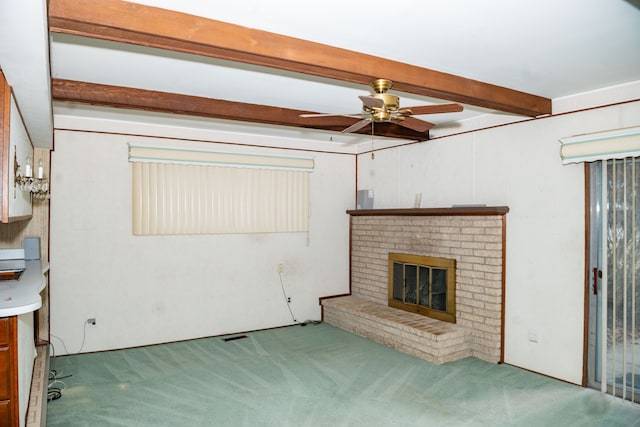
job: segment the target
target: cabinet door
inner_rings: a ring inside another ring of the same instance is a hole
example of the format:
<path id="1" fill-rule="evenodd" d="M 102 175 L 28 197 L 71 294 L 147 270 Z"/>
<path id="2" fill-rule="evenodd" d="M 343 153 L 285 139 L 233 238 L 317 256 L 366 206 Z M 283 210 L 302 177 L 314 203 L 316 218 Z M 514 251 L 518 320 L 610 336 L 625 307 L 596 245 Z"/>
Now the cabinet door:
<path id="1" fill-rule="evenodd" d="M 17 417 L 18 413 L 17 382 L 17 316 L 0 319 L 0 340 L 4 341 L 0 346 L 0 426 L 17 426 L 19 421 Z"/>
<path id="2" fill-rule="evenodd" d="M 8 400 L 2 400 L 4 401 L 0 401 L 0 426 L 10 426 L 11 424 L 11 402 Z"/>
<path id="3" fill-rule="evenodd" d="M 10 352 L 9 341 L 9 318 L 0 318 L 0 401 L 7 400 L 10 398 L 12 389 L 11 387 L 12 373 L 12 353 Z M 0 423 L 0 426 L 4 426 L 5 424 Z"/>
<path id="4" fill-rule="evenodd" d="M 4 223 L 30 219 L 32 215 L 32 205 L 30 192 L 21 190 L 14 185 L 15 177 L 17 170 L 17 164 L 20 164 L 24 173 L 25 164 L 28 157 L 33 158 L 33 147 L 15 100 L 4 75 L 0 70 L 0 199 L 1 203 L 0 216 L 0 221 Z"/>
<path id="5" fill-rule="evenodd" d="M 12 370 L 11 372 L 13 366 L 10 348 L 6 346 L 0 346 L 0 400 L 10 399 L 12 392 Z"/>
<path id="6" fill-rule="evenodd" d="M 0 346 L 7 346 L 9 343 L 9 319 L 7 318 L 0 318 Z"/>

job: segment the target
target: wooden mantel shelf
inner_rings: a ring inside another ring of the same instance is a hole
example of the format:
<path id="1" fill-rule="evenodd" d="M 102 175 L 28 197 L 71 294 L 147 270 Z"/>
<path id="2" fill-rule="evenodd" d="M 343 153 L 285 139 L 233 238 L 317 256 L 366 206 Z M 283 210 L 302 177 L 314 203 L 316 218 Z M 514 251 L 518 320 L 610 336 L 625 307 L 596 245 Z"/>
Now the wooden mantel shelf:
<path id="1" fill-rule="evenodd" d="M 505 215 L 510 209 L 506 206 L 492 206 L 488 207 L 482 206 L 460 206 L 462 207 L 438 208 L 408 208 L 386 209 L 369 209 L 347 210 L 346 213 L 352 216 L 478 216 Z"/>

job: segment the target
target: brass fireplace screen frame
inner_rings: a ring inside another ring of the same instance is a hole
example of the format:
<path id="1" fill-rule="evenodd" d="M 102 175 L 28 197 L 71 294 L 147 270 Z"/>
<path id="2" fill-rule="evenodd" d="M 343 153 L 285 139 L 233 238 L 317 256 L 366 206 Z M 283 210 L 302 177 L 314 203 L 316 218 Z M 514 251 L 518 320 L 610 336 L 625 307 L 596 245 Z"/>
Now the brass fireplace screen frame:
<path id="1" fill-rule="evenodd" d="M 420 314 L 440 320 L 456 324 L 455 290 L 456 288 L 455 259 L 442 258 L 400 253 L 389 253 L 389 267 L 388 306 Z M 401 276 L 402 285 L 394 286 L 394 278 Z M 443 281 L 446 292 L 442 293 Z"/>

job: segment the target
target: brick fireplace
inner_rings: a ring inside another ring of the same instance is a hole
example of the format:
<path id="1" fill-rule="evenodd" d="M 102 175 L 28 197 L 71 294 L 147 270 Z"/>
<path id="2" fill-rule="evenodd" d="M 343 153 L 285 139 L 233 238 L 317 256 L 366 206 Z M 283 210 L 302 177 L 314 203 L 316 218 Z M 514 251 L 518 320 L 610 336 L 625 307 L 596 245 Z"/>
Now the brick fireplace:
<path id="1" fill-rule="evenodd" d="M 327 300 L 322 303 L 325 321 L 374 339 L 396 348 L 438 363 L 471 356 L 494 363 L 503 361 L 503 318 L 506 214 L 508 207 L 462 207 L 458 208 L 355 210 L 346 212 L 351 216 L 351 264 L 350 301 L 358 301 L 356 310 L 364 314 L 362 321 L 352 312 L 337 312 L 353 302 Z M 456 325 L 432 319 L 422 321 L 419 315 L 388 307 L 388 255 L 391 251 L 425 256 L 456 259 Z M 400 326 L 398 337 L 384 336 L 391 330 L 386 323 L 378 323 L 373 311 L 387 313 L 378 317 L 398 319 L 390 322 Z M 406 335 L 413 328 L 420 335 L 430 335 L 423 330 L 431 331 L 431 341 L 423 341 L 417 344 L 415 339 Z M 448 354 L 443 349 L 429 350 L 424 346 L 445 345 L 451 349 Z M 442 344 L 449 333 L 457 344 Z M 363 306 L 372 304 L 379 308 L 363 310 Z M 403 342 L 402 336 L 415 343 Z"/>

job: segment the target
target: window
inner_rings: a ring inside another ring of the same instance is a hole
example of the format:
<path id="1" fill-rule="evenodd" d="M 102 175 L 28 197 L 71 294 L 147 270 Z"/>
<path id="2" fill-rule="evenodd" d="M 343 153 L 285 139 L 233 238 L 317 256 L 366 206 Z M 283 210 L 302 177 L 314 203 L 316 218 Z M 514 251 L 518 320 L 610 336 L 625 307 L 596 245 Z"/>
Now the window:
<path id="1" fill-rule="evenodd" d="M 407 254 L 389 253 L 389 295 L 388 306 L 421 314 L 452 323 L 456 323 L 455 294 L 455 260 Z"/>
<path id="2" fill-rule="evenodd" d="M 313 160 L 296 158 L 141 147 L 130 147 L 130 160 L 133 164 L 132 171 L 132 227 L 134 235 L 289 232 L 307 232 L 309 228 L 309 173 L 313 167 Z"/>

